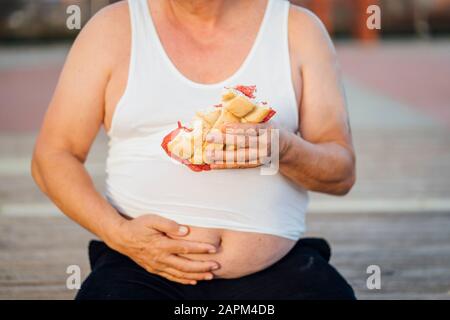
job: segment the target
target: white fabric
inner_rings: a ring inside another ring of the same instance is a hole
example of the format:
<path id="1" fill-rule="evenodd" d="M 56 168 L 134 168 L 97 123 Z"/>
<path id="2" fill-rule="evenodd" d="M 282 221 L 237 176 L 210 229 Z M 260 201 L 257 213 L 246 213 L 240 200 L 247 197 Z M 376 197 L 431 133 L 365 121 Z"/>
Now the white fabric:
<path id="1" fill-rule="evenodd" d="M 128 81 L 126 89 L 116 108 L 109 134 L 110 139 L 107 167 L 106 196 L 110 203 L 121 212 L 131 217 L 152 213 L 189 225 L 271 234 L 297 240 L 305 229 L 304 217 L 308 202 L 308 195 L 305 190 L 296 186 L 279 173 L 275 175 L 260 175 L 260 168 L 250 169 L 196 172 L 170 159 L 161 147 L 162 138 L 177 126 L 178 119 L 187 125 L 195 112 L 218 103 L 224 86 L 247 85 L 257 85 L 257 99 L 269 102 L 277 112 L 275 118 L 278 123 L 294 133 L 298 131 L 298 112 L 291 77 L 287 30 L 289 2 L 281 0 L 269 0 L 263 21 L 252 49 L 245 61 L 236 73 L 221 83 L 207 85 L 193 82 L 179 72 L 165 53 L 153 23 L 146 0 L 129 0 L 132 29 L 132 47 Z"/>

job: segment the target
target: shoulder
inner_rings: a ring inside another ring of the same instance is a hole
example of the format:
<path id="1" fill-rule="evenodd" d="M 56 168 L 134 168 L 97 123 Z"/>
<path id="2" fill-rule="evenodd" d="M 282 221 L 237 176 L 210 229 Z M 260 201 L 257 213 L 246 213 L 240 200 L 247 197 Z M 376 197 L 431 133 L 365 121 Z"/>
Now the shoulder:
<path id="1" fill-rule="evenodd" d="M 78 35 L 73 45 L 73 51 L 82 52 L 92 60 L 100 60 L 101 64 L 106 65 L 113 66 L 118 56 L 122 55 L 125 49 L 129 46 L 131 30 L 128 5 L 126 1 L 122 1 L 109 5 L 99 11 L 87 22 Z"/>
<path id="2" fill-rule="evenodd" d="M 291 4 L 289 11 L 289 24 L 291 31 L 300 34 L 306 34 L 310 32 L 317 33 L 324 35 L 327 35 L 327 32 L 321 20 L 311 11 L 303 7 Z"/>
<path id="3" fill-rule="evenodd" d="M 297 5 L 291 3 L 290 6 L 289 10 L 290 18 L 292 18 L 294 22 L 299 23 L 311 23 L 320 24 L 320 20 L 315 13 L 314 13 L 310 10 L 304 7 Z"/>
<path id="4" fill-rule="evenodd" d="M 91 40 L 96 39 L 101 41 L 101 38 L 109 37 L 107 40 L 113 41 L 119 37 L 125 35 L 130 29 L 130 21 L 128 5 L 126 1 L 122 1 L 105 7 L 97 12 L 87 23 L 83 28 L 79 36 L 83 37 L 87 37 Z"/>
<path id="5" fill-rule="evenodd" d="M 108 26 L 113 27 L 116 25 L 129 21 L 129 7 L 127 1 L 120 1 L 113 4 L 106 6 L 98 11 L 89 21 L 86 27 L 91 26 Z"/>
<path id="6" fill-rule="evenodd" d="M 334 54 L 334 47 L 327 31 L 323 23 L 314 13 L 307 9 L 296 5 L 291 5 L 289 12 L 289 38 L 290 46 L 295 53 L 301 55 L 305 58 L 309 56 L 315 56 L 323 54 Z"/>

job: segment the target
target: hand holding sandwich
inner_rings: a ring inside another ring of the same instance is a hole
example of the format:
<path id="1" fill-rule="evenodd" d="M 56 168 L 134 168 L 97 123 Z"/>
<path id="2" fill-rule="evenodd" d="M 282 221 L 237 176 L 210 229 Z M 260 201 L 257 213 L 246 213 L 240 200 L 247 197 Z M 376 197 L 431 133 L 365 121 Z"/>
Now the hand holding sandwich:
<path id="1" fill-rule="evenodd" d="M 282 156 L 287 144 L 284 130 L 276 127 L 274 123 L 260 123 L 256 124 L 250 123 L 232 123 L 223 125 L 220 132 L 211 132 L 206 137 L 207 142 L 213 144 L 224 144 L 224 149 L 216 150 L 207 150 L 205 155 L 210 164 L 211 169 L 234 169 L 253 168 L 268 163 L 273 156 Z M 278 143 L 279 155 L 272 154 L 272 143 Z"/>
<path id="2" fill-rule="evenodd" d="M 271 137 L 272 127 L 266 124 L 274 116 L 276 112 L 264 102 L 257 102 L 254 94 L 256 90 L 256 86 L 237 86 L 232 88 L 227 88 L 223 94 L 221 103 L 212 109 L 205 112 L 197 112 L 191 124 L 191 128 L 183 127 L 179 121 L 178 128 L 163 138 L 162 147 L 170 157 L 184 164 L 194 171 L 204 171 L 226 167 L 235 168 L 250 168 L 258 166 L 266 162 L 270 157 Z M 225 166 L 217 166 L 219 160 L 226 162 Z M 235 132 L 225 132 L 227 127 Z"/>

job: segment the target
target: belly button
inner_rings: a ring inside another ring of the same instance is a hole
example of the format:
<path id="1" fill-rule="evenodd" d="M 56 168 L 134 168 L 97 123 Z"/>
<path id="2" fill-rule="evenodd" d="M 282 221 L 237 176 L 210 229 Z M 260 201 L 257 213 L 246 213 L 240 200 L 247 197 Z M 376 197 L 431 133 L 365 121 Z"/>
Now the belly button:
<path id="1" fill-rule="evenodd" d="M 222 242 L 222 238 L 220 237 L 216 245 L 216 253 L 221 253 L 223 249 Z"/>

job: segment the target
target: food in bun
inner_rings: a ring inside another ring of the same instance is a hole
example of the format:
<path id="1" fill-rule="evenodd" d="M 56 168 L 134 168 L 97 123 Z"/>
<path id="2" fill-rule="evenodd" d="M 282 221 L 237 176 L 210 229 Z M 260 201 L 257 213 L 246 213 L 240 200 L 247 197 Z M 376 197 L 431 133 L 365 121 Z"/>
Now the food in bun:
<path id="1" fill-rule="evenodd" d="M 206 142 L 205 140 L 207 133 L 219 132 L 224 124 L 231 123 L 263 123 L 268 121 L 277 113 L 265 103 L 257 102 L 255 99 L 256 86 L 237 86 L 232 88 L 225 88 L 220 104 L 205 112 L 197 112 L 193 118 L 191 124 L 191 128 L 185 127 L 179 122 L 177 128 L 164 137 L 162 147 L 169 156 L 186 165 L 191 169 L 195 171 L 202 171 L 211 170 L 208 161 L 205 156 L 207 149 L 224 150 L 224 144 Z"/>

